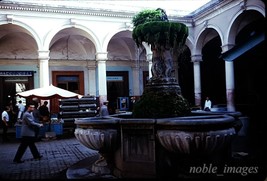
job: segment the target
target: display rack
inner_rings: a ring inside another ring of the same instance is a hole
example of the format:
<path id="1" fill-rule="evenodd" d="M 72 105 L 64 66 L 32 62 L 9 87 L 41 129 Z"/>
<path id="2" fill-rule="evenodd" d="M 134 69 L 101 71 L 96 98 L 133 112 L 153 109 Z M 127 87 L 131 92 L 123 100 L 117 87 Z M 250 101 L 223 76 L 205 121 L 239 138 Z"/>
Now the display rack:
<path id="1" fill-rule="evenodd" d="M 60 99 L 60 106 L 59 119 L 62 119 L 64 123 L 64 128 L 75 128 L 75 123 L 74 125 L 75 118 L 81 118 L 92 117 L 96 116 L 98 112 L 97 109 L 98 105 L 98 101 L 97 97 L 93 96 L 85 96 L 79 99 L 77 98 Z"/>

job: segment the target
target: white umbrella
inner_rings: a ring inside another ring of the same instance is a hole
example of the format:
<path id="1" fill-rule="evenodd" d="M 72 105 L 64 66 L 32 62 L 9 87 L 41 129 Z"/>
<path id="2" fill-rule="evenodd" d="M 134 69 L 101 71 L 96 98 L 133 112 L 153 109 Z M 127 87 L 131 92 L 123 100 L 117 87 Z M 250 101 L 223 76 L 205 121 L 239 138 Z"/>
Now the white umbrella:
<path id="1" fill-rule="evenodd" d="M 15 94 L 21 97 L 27 98 L 36 97 L 42 99 L 62 98 L 80 98 L 83 96 L 81 95 L 76 93 L 63 89 L 56 87 L 51 84 L 50 86 L 42 87 L 43 88 L 38 88 L 26 91 L 19 93 Z"/>

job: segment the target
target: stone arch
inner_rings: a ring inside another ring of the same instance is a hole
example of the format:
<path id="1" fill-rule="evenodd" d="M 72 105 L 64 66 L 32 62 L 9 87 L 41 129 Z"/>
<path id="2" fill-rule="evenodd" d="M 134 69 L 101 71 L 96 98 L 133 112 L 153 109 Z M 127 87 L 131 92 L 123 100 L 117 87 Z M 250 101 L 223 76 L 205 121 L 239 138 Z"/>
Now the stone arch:
<path id="1" fill-rule="evenodd" d="M 109 32 L 106 36 L 102 43 L 102 46 L 103 50 L 107 50 L 108 45 L 113 36 L 120 32 L 129 30 L 130 32 L 129 28 L 125 27 L 119 27 L 119 28 Z M 133 38 L 130 36 L 129 34 L 129 38 Z"/>
<path id="2" fill-rule="evenodd" d="M 218 35 L 219 35 L 222 43 L 223 39 L 223 35 L 219 27 L 218 27 L 214 25 L 208 25 L 200 31 L 196 38 L 196 42 L 195 47 L 196 49 L 194 53 L 197 55 L 201 55 L 202 54 L 201 51 L 204 46 L 208 41 L 212 39 Z"/>
<path id="3" fill-rule="evenodd" d="M 265 52 L 266 48 L 264 38 L 258 38 L 260 37 L 264 37 L 265 33 L 265 15 L 262 11 L 262 7 L 260 5 L 256 0 L 254 5 L 246 4 L 243 5 L 242 9 L 237 12 L 236 13 L 231 20 L 229 28 L 227 34 L 226 42 L 234 46 L 232 49 L 225 53 L 225 60 L 233 61 L 234 69 L 234 79 L 239 81 L 235 81 L 235 103 L 237 110 L 240 110 L 246 114 L 253 115 L 251 114 L 259 115 L 267 109 L 261 110 L 265 105 L 266 101 L 266 89 L 262 86 L 262 82 L 265 82 L 266 78 L 265 71 L 266 73 L 266 57 Z"/>
<path id="4" fill-rule="evenodd" d="M 224 62 L 219 60 L 219 57 L 221 53 L 222 49 L 221 47 L 223 38 L 223 34 L 220 28 L 215 24 L 211 24 L 203 28 L 200 32 L 197 37 L 195 55 L 201 55 L 203 60 L 200 65 L 201 89 L 201 101 L 202 99 L 201 105 L 203 105 L 206 96 L 212 97 L 211 98 L 213 105 L 224 104 L 226 103 L 225 89 L 225 67 Z"/>
<path id="5" fill-rule="evenodd" d="M 42 49 L 42 43 L 41 39 L 32 27 L 28 25 L 23 22 L 15 20 L 12 20 L 12 25 L 17 25 L 17 26 L 22 28 L 19 30 L 23 30 L 21 32 L 25 33 L 32 37 L 35 40 L 37 47 L 39 50 Z M 0 27 L 1 25 L 10 24 L 3 21 L 1 22 L 0 20 Z"/>
<path id="6" fill-rule="evenodd" d="M 87 27 L 80 25 L 65 25 L 55 28 L 49 32 L 45 39 L 44 43 L 44 47 L 47 51 L 48 50 L 50 45 L 52 42 L 52 40 L 56 34 L 62 30 L 69 28 L 76 28 L 79 35 L 81 35 L 87 38 L 92 41 L 95 46 L 97 52 L 100 51 L 101 51 L 101 44 L 98 39 L 94 32 L 87 28 Z"/>
<path id="7" fill-rule="evenodd" d="M 266 14 L 265 4 L 263 0 L 259 0 L 257 1 L 253 1 L 253 2 L 252 4 L 248 4 L 248 3 L 245 5 L 243 5 L 244 9 L 247 10 L 253 10 L 257 11 L 265 17 L 266 16 L 265 12 Z"/>
<path id="8" fill-rule="evenodd" d="M 131 32 L 127 30 L 123 31 L 121 31 L 112 36 L 109 42 L 107 49 L 109 54 L 108 55 L 108 59 L 111 60 L 137 60 L 139 59 L 139 55 L 136 50 L 137 50 L 137 47 L 131 36 Z"/>
<path id="9" fill-rule="evenodd" d="M 189 49 L 191 51 L 191 53 L 194 48 L 193 42 L 193 38 L 191 36 L 187 36 L 189 37 L 187 38 L 185 44 Z"/>
<path id="10" fill-rule="evenodd" d="M 261 12 L 253 10 L 250 8 L 252 10 L 241 11 L 241 10 L 234 15 L 230 23 L 230 25 L 226 33 L 225 34 L 225 38 L 224 43 L 226 44 L 230 44 L 235 45 L 235 38 L 242 28 L 246 27 L 245 26 L 259 18 L 263 17 Z M 246 17 L 250 17 L 249 20 L 245 23 L 240 24 L 240 22 Z"/>

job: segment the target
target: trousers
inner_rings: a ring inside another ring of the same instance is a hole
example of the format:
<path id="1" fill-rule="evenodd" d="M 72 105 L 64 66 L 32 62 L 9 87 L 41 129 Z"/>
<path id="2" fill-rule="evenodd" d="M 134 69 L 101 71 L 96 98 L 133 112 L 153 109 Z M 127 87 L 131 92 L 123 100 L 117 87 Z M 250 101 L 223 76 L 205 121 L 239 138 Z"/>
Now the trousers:
<path id="1" fill-rule="evenodd" d="M 7 133 L 8 129 L 8 125 L 7 127 L 3 122 L 2 127 L 3 128 L 2 141 L 4 142 L 8 141 Z"/>
<path id="2" fill-rule="evenodd" d="M 25 152 L 27 148 L 28 147 L 29 147 L 32 154 L 35 159 L 40 157 L 39 151 L 38 150 L 35 144 L 36 138 L 34 137 L 22 136 L 20 145 L 19 145 L 18 149 L 14 158 L 14 161 L 18 161 L 21 160 L 21 159 Z"/>

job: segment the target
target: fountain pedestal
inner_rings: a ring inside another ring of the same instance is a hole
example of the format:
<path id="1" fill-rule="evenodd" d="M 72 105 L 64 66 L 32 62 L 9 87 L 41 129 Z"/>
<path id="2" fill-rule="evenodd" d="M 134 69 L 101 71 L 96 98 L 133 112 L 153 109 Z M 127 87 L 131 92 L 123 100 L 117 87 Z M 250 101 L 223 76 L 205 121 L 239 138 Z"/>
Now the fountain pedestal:
<path id="1" fill-rule="evenodd" d="M 115 163 L 116 167 L 113 174 L 119 178 L 136 178 L 140 177 L 145 178 L 151 178 L 156 177 L 156 161 L 155 138 L 155 119 L 121 119 L 120 123 L 120 127 L 121 143 L 115 155 Z"/>

